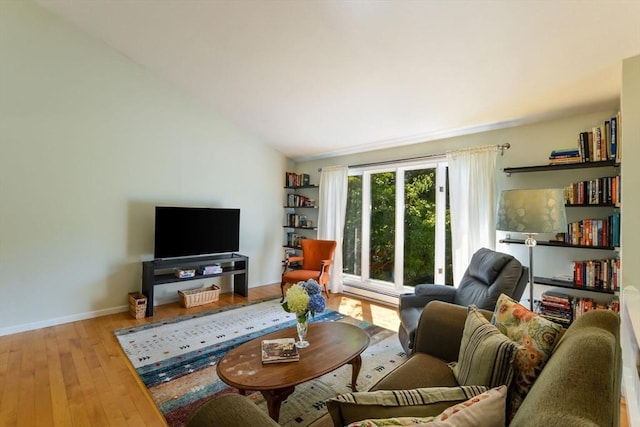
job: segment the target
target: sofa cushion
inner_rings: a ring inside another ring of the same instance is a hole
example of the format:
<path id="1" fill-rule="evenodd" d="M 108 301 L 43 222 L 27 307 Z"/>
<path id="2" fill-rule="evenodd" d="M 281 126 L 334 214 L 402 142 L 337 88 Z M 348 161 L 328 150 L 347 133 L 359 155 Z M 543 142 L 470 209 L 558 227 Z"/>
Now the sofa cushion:
<path id="1" fill-rule="evenodd" d="M 490 387 L 496 387 L 502 385 L 510 385 L 513 377 L 513 364 L 516 353 L 523 347 L 511 340 L 486 319 L 473 304 L 469 307 L 463 333 L 458 361 L 453 366 L 453 374 L 460 385 L 482 385 Z"/>
<path id="2" fill-rule="evenodd" d="M 514 366 L 514 378 L 509 391 L 509 397 L 507 405 L 508 419 L 511 420 L 552 353 L 554 347 L 562 333 L 562 327 L 536 314 L 503 293 L 498 300 L 492 321 L 500 331 L 512 340 L 523 346 L 516 354 Z"/>
<path id="3" fill-rule="evenodd" d="M 445 362 L 431 355 L 424 353 L 415 353 L 406 361 L 371 387 L 369 391 L 382 390 L 397 390 L 432 387 L 455 387 L 459 385 L 455 378 L 451 369 Z"/>
<path id="4" fill-rule="evenodd" d="M 396 425 L 403 426 L 450 427 L 503 427 L 505 423 L 505 410 L 507 390 L 506 386 L 500 386 L 473 397 L 464 402 L 451 406 L 435 417 L 400 417 L 388 419 L 369 419 L 349 424 L 349 427 L 370 427 Z"/>
<path id="5" fill-rule="evenodd" d="M 453 404 L 463 402 L 487 391 L 486 387 L 439 387 L 403 390 L 382 390 L 371 392 L 359 392 L 343 394 L 327 401 L 327 407 L 335 426 L 342 426 L 359 420 L 376 418 L 380 419 L 394 417 L 421 417 L 436 416 Z"/>

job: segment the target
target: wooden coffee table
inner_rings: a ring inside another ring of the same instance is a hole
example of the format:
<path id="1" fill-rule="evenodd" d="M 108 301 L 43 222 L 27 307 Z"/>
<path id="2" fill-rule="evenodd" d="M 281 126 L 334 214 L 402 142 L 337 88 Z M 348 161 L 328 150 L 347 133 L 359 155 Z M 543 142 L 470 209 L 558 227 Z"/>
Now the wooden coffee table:
<path id="1" fill-rule="evenodd" d="M 362 363 L 360 354 L 369 346 L 369 336 L 363 329 L 351 324 L 336 322 L 318 322 L 309 324 L 306 340 L 310 342 L 310 347 L 299 349 L 300 360 L 295 362 L 276 363 L 263 365 L 261 361 L 261 340 L 291 337 L 297 338 L 296 327 L 265 335 L 243 344 L 227 353 L 218 363 L 217 372 L 220 379 L 229 385 L 238 388 L 243 395 L 248 390 L 260 391 L 266 400 L 270 417 L 278 422 L 281 403 L 294 391 L 296 385 L 309 381 L 332 371 L 346 364 L 352 364 L 352 391 L 356 391 L 356 382 Z"/>

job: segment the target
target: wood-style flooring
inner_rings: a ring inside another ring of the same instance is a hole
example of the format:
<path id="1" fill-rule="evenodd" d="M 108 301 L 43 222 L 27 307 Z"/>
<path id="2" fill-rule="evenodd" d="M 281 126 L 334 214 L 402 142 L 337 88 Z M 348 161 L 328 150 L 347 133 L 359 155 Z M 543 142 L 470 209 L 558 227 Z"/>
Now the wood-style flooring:
<path id="1" fill-rule="evenodd" d="M 246 301 L 279 295 L 280 290 L 277 284 L 250 289 L 248 299 L 228 292 L 221 294 L 218 302 L 188 309 L 182 308 L 176 303 L 156 307 L 154 317 L 136 320 L 126 312 L 0 337 L 0 427 L 35 427 L 136 426 L 165 426 L 164 419 L 146 391 L 115 338 L 113 330 Z M 345 295 L 331 295 L 327 306 L 344 314 L 397 331 L 399 322 L 396 308 Z M 623 405 L 623 427 L 628 426 Z"/>
<path id="2" fill-rule="evenodd" d="M 115 338 L 113 330 L 218 307 L 281 294 L 279 284 L 250 288 L 248 299 L 231 293 L 222 293 L 218 302 L 188 309 L 182 308 L 176 303 L 156 307 L 153 317 L 135 320 L 126 312 L 0 337 L 0 427 L 20 426 L 28 427 L 41 426 L 79 427 L 92 426 L 165 426 L 164 419 L 149 396 Z M 396 330 L 399 324 L 395 308 L 340 295 L 331 295 L 327 306 L 350 316 Z"/>

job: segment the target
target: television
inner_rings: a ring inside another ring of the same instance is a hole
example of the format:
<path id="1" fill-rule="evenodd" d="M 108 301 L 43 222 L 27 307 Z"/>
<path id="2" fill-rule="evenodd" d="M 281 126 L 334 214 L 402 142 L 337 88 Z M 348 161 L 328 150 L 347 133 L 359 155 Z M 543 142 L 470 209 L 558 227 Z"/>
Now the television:
<path id="1" fill-rule="evenodd" d="M 240 209 L 188 207 L 178 207 L 156 206 L 155 211 L 155 225 L 154 258 L 158 259 L 196 256 L 212 254 L 234 252 L 239 250 Z"/>

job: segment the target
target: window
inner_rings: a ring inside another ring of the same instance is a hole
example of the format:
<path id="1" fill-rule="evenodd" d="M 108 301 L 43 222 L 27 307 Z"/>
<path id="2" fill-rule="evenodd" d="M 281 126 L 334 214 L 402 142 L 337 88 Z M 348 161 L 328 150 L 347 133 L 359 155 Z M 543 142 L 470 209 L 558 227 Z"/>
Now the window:
<path id="1" fill-rule="evenodd" d="M 447 170 L 445 161 L 429 163 L 401 164 L 384 167 L 355 169 L 349 171 L 347 208 L 343 246 L 344 283 L 346 287 L 353 286 L 370 291 L 396 295 L 417 284 L 424 283 L 452 284 L 452 272 L 450 226 L 447 185 Z"/>

